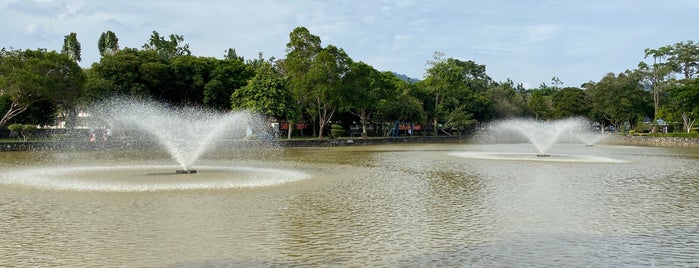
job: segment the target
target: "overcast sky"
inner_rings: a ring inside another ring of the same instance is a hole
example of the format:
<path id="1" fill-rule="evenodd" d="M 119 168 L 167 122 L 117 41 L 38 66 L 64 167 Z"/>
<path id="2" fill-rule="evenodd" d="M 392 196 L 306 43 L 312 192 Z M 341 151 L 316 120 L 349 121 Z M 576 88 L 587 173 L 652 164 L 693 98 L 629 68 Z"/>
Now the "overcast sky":
<path id="1" fill-rule="evenodd" d="M 82 46 L 82 67 L 88 67 L 99 60 L 97 42 L 101 33 L 110 30 L 116 33 L 121 47 L 142 48 L 154 30 L 162 36 L 173 34 L 183 35 L 193 55 L 222 58 L 227 48 L 234 48 L 241 57 L 254 58 L 262 51 L 265 57 L 284 58 L 290 32 L 297 26 L 304 26 L 313 34 L 320 37 L 323 46 L 330 44 L 344 49 L 353 60 L 362 61 L 382 71 L 392 71 L 422 80 L 428 59 L 438 50 L 447 56 L 486 65 L 487 73 L 496 81 L 512 80 L 528 87 L 537 87 L 543 82 L 549 84 L 555 75 L 567 86 L 577 86 L 588 81 L 598 81 L 608 72 L 618 73 L 636 67 L 644 58 L 644 50 L 689 40 L 697 41 L 699 0 L 587 0 L 583 1 L 567 0 L 480 0 L 476 1 L 440 0 L 419 1 L 403 0 L 356 0 L 334 1 L 288 0 L 220 0 L 180 1 L 172 0 L 118 1 L 86 0 L 0 0 L 0 47 L 11 47 L 16 49 L 41 48 L 60 51 L 65 35 L 75 31 Z"/>

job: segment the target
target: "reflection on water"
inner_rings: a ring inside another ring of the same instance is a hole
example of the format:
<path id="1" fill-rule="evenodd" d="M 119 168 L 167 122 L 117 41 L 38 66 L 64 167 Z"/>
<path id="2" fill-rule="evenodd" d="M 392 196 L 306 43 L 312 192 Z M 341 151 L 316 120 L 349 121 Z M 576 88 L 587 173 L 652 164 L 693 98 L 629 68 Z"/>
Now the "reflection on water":
<path id="1" fill-rule="evenodd" d="M 202 166 L 237 167 L 244 165 L 294 171 L 308 175 L 305 179 L 261 187 L 204 188 L 142 192 L 136 191 L 67 191 L 40 185 L 27 186 L 7 183 L 23 179 L 14 177 L 17 169 L 100 165 L 112 170 L 121 165 L 168 165 L 164 155 L 155 152 L 144 156 L 126 152 L 76 153 L 44 153 L 4 152 L 0 156 L 0 266 L 231 266 L 254 267 L 283 266 L 582 266 L 699 266 L 699 164 L 699 149 L 564 145 L 553 149 L 551 154 L 583 156 L 619 160 L 608 162 L 543 161 L 466 158 L 453 154 L 463 152 L 528 153 L 530 148 L 524 145 L 422 144 L 418 145 L 364 146 L 314 149 L 306 148 L 286 148 L 263 154 L 242 151 L 218 153 L 203 161 Z"/>

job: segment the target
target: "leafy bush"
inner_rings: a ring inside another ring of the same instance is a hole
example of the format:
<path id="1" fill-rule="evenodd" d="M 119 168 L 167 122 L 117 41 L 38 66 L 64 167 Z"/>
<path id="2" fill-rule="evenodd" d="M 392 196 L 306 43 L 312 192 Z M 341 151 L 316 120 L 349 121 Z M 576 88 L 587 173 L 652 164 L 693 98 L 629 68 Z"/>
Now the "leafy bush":
<path id="1" fill-rule="evenodd" d="M 337 124 L 332 124 L 331 126 L 330 133 L 333 139 L 334 138 L 341 137 L 343 134 L 344 136 L 345 131 L 341 125 Z"/>
<path id="2" fill-rule="evenodd" d="M 27 141 L 28 137 L 30 137 L 35 131 L 37 129 L 35 125 L 21 124 L 12 124 L 7 127 L 7 128 L 12 132 L 19 138 L 23 140 L 23 141 Z"/>
<path id="3" fill-rule="evenodd" d="M 633 130 L 636 133 L 648 133 L 651 131 L 652 127 L 650 124 L 646 123 L 641 120 L 641 121 L 636 124 Z M 629 134 L 631 134 L 631 131 L 629 131 Z"/>

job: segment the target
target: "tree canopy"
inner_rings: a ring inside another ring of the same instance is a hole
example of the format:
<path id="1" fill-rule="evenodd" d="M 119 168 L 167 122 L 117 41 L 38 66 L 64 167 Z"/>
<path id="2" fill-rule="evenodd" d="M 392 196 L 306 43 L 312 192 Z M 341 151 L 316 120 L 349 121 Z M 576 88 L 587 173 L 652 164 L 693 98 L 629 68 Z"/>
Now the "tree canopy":
<path id="1" fill-rule="evenodd" d="M 361 127 L 362 136 L 385 135 L 400 122 L 423 126 L 432 135 L 450 135 L 467 133 L 477 125 L 495 119 L 513 117 L 533 117 L 543 120 L 582 116 L 604 124 L 615 125 L 634 124 L 641 118 L 650 117 L 682 123 L 684 131 L 691 131 L 697 114 L 696 83 L 699 64 L 699 46 L 692 40 L 642 51 L 639 56 L 651 62 L 640 62 L 637 69 L 606 75 L 598 81 L 591 81 L 580 87 L 563 87 L 564 82 L 554 75 L 549 86 L 544 82 L 537 88 L 527 88 L 510 80 L 496 82 L 486 73 L 486 66 L 469 59 L 456 59 L 438 51 L 427 62 L 424 80 L 402 79 L 391 71 L 380 71 L 363 61 L 355 61 L 340 47 L 331 44 L 323 45 L 320 38 L 304 27 L 297 27 L 290 32 L 285 57 L 281 59 L 264 59 L 261 51 L 258 58 L 248 60 L 238 55 L 234 48 L 225 49 L 222 59 L 192 55 L 183 35 L 173 34 L 163 36 L 154 30 L 142 48 L 121 48 L 116 33 L 107 30 L 100 35 L 97 44 L 101 58 L 89 68 L 81 69 L 77 64 L 81 59 L 81 48 L 74 31 L 66 36 L 60 53 L 43 49 L 31 50 L 2 49 L 0 57 L 0 126 L 15 123 L 49 124 L 51 116 L 37 115 L 63 113 L 93 102 L 114 97 L 148 98 L 178 106 L 193 105 L 223 111 L 234 109 L 247 109 L 264 114 L 277 121 L 300 122 L 310 125 L 315 136 L 323 139 L 330 124 Z"/>
<path id="2" fill-rule="evenodd" d="M 592 104 L 592 113 L 606 120 L 616 128 L 620 127 L 622 122 L 627 122 L 631 124 L 637 123 L 637 118 L 649 114 L 652 108 L 650 96 L 644 91 L 638 77 L 629 72 L 616 75 L 610 73 L 600 81 L 601 82 L 589 84 L 586 89 Z"/>
<path id="3" fill-rule="evenodd" d="M 109 55 L 113 55 L 117 51 L 119 50 L 119 46 L 118 39 L 115 33 L 111 31 L 107 31 L 102 33 L 98 41 L 98 49 L 101 56 Z"/>
<path id="4" fill-rule="evenodd" d="M 41 101 L 49 101 L 55 105 L 66 109 L 76 104 L 77 100 L 82 93 L 82 89 L 86 78 L 82 70 L 74 60 L 67 55 L 41 49 L 37 50 L 8 50 L 2 49 L 0 53 L 0 96 L 4 96 L 9 103 L 5 108 L 0 119 L 0 129 L 12 119 L 28 109 L 33 105 Z"/>

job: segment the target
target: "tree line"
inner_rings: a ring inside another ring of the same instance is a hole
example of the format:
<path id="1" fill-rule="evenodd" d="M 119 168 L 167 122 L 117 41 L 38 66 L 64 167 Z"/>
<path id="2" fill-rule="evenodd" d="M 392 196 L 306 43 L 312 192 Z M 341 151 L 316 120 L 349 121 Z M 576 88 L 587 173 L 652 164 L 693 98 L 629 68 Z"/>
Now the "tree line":
<path id="1" fill-rule="evenodd" d="M 423 80 L 407 81 L 388 71 L 379 71 L 364 62 L 354 60 L 341 48 L 331 44 L 323 45 L 320 38 L 304 27 L 297 27 L 289 35 L 285 58 L 264 58 L 262 53 L 255 59 L 246 59 L 237 55 L 235 49 L 225 50 L 222 58 L 193 56 L 182 35 L 161 36 L 156 30 L 141 48 L 120 48 L 118 37 L 111 31 L 103 32 L 97 43 L 101 58 L 89 68 L 80 68 L 81 44 L 74 33 L 65 36 L 63 49 L 59 52 L 42 49 L 1 49 L 0 57 L 0 129 L 12 123 L 30 124 L 42 126 L 51 125 L 59 118 L 67 123 L 67 128 L 75 125 L 78 111 L 91 103 L 115 97 L 129 97 L 156 100 L 176 106 L 199 106 L 222 111 L 246 109 L 261 113 L 293 127 L 296 123 L 310 124 L 313 135 L 321 138 L 326 135 L 330 124 L 359 127 L 362 136 L 388 135 L 397 122 L 419 125 L 426 135 L 450 135 L 467 133 L 482 123 L 502 118 L 531 117 L 541 120 L 551 120 L 577 116 L 617 128 L 657 131 L 658 122 L 674 123 L 680 131 L 691 132 L 699 109 L 699 79 L 696 74 L 699 63 L 699 46 L 691 40 L 644 51 L 644 59 L 652 62 L 640 62 L 637 69 L 607 74 L 596 82 L 591 81 L 579 86 L 566 86 L 556 77 L 536 88 L 528 89 L 510 80 L 496 82 L 486 74 L 486 66 L 470 60 L 454 59 L 437 51 L 428 61 Z"/>

